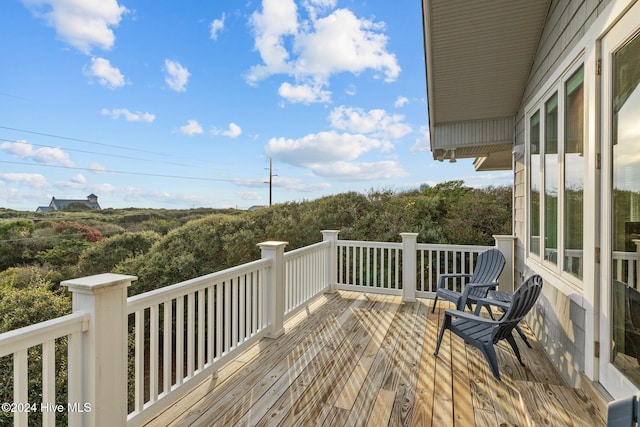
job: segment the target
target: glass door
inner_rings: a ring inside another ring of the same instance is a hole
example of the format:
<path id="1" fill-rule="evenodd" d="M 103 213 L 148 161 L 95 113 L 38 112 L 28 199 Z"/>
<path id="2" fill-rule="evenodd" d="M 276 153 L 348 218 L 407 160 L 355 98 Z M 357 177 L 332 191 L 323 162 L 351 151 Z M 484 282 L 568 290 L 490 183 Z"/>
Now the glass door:
<path id="1" fill-rule="evenodd" d="M 602 44 L 602 112 L 603 208 L 602 257 L 601 352 L 600 380 L 613 395 L 635 393 L 640 387 L 640 23 L 637 18 L 640 14 L 640 5 L 635 5 L 605 37 Z"/>

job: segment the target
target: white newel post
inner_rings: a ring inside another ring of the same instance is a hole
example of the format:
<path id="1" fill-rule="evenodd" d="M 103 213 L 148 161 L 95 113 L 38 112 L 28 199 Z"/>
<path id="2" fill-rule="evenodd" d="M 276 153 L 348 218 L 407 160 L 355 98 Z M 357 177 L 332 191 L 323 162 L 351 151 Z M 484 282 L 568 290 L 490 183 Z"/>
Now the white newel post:
<path id="1" fill-rule="evenodd" d="M 82 362 L 82 402 L 69 402 L 69 404 L 88 409 L 81 414 L 82 426 L 106 427 L 127 425 L 127 324 L 127 287 L 138 277 L 118 274 L 102 274 L 64 281 L 60 284 L 66 286 L 72 294 L 73 311 L 84 311 L 90 313 L 89 328 L 82 339 L 80 364 Z M 89 404 L 90 408 L 83 406 Z"/>
<path id="2" fill-rule="evenodd" d="M 327 280 L 329 281 L 328 286 L 327 292 L 332 293 L 336 291 L 337 287 L 336 281 L 337 275 L 337 242 L 338 238 L 339 230 L 322 230 L 323 241 L 327 241 L 331 242 L 329 247 L 327 251 L 328 255 L 328 259 L 326 264 L 326 268 Z"/>
<path id="3" fill-rule="evenodd" d="M 417 247 L 417 239 L 418 233 L 400 233 L 402 240 L 402 271 L 403 293 L 403 302 L 416 302 L 416 281 L 417 263 L 416 259 Z"/>
<path id="4" fill-rule="evenodd" d="M 511 235 L 494 235 L 495 243 L 495 247 L 500 250 L 506 259 L 506 263 L 503 271 L 499 278 L 499 290 L 513 292 L 517 287 L 514 280 L 515 277 L 514 272 L 515 265 L 514 260 L 514 246 L 516 237 Z"/>
<path id="5" fill-rule="evenodd" d="M 267 335 L 271 338 L 277 338 L 285 333 L 283 325 L 284 320 L 285 298 L 285 278 L 284 249 L 288 242 L 274 241 L 269 241 L 258 244 L 261 250 L 262 259 L 273 259 L 271 273 L 267 279 L 266 287 L 267 291 L 265 302 L 267 312 L 270 326 L 270 331 Z"/>

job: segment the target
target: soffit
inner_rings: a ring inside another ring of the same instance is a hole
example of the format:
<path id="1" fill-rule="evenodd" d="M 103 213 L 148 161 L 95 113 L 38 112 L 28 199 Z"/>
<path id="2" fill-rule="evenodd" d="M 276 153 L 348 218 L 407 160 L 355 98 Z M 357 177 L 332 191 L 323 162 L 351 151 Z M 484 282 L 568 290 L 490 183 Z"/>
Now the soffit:
<path id="1" fill-rule="evenodd" d="M 517 112 L 532 64 L 549 6 L 550 0 L 423 0 L 423 9 L 425 24 L 425 43 L 430 123 L 432 127 L 436 124 L 512 116 Z"/>

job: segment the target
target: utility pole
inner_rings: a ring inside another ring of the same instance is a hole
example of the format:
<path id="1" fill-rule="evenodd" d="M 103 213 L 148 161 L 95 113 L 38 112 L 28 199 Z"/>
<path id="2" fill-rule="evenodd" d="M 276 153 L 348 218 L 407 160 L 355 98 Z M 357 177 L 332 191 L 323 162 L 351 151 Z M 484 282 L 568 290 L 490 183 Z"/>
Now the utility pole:
<path id="1" fill-rule="evenodd" d="M 270 156 L 269 163 L 269 169 L 268 167 L 269 173 L 269 182 L 268 180 L 269 188 L 269 206 L 273 205 L 272 204 L 272 195 L 273 177 L 278 175 L 273 174 L 272 162 L 272 158 Z"/>

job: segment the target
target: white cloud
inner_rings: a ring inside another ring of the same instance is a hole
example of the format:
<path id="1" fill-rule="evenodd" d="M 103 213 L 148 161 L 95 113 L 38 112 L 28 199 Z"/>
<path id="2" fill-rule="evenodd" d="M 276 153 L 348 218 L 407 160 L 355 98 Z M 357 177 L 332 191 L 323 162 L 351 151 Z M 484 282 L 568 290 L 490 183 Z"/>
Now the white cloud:
<path id="1" fill-rule="evenodd" d="M 93 173 L 100 174 L 107 173 L 107 167 L 103 165 L 96 162 L 92 162 L 91 164 L 90 162 L 89 168 Z"/>
<path id="2" fill-rule="evenodd" d="M 363 109 L 340 106 L 333 109 L 329 116 L 332 127 L 350 132 L 370 134 L 377 137 L 385 137 L 397 139 L 402 137 L 412 132 L 412 128 L 404 122 L 404 115 L 389 115 L 385 110 L 379 109 L 373 109 L 365 113 Z"/>
<path id="3" fill-rule="evenodd" d="M 266 153 L 287 163 L 299 166 L 307 166 L 312 164 L 336 162 L 342 160 L 353 160 L 371 150 L 383 147 L 384 143 L 377 139 L 367 137 L 363 135 L 356 135 L 345 133 L 341 134 L 333 131 L 307 135 L 299 139 L 273 138 L 267 143 Z"/>
<path id="4" fill-rule="evenodd" d="M 365 181 L 396 178 L 407 175 L 406 173 L 396 161 L 381 161 L 379 162 L 364 163 L 354 162 L 337 162 L 312 168 L 315 174 L 327 178 L 340 181 Z"/>
<path id="5" fill-rule="evenodd" d="M 0 180 L 14 184 L 20 184 L 25 185 L 29 187 L 36 188 L 42 188 L 49 187 L 45 177 L 40 174 L 16 173 L 0 173 Z"/>
<path id="6" fill-rule="evenodd" d="M 301 192 L 315 192 L 327 190 L 332 186 L 328 183 L 305 183 L 298 178 L 278 176 L 274 175 L 272 181 L 274 187 L 283 188 L 290 191 Z M 255 180 L 252 181 L 236 179 L 234 183 L 239 186 L 253 188 L 266 188 L 265 184 L 269 182 L 268 176 L 259 181 Z M 263 198 L 255 192 L 249 192 L 252 194 L 257 194 L 257 199 Z"/>
<path id="7" fill-rule="evenodd" d="M 246 77 L 248 84 L 254 84 L 263 79 L 276 74 L 284 74 L 295 78 L 296 84 L 280 85 L 280 96 L 289 95 L 288 100 L 297 102 L 329 102 L 330 92 L 322 91 L 323 87 L 328 85 L 331 75 L 346 72 L 357 74 L 369 69 L 383 74 L 386 81 L 394 81 L 401 71 L 395 56 L 386 50 L 387 38 L 384 34 L 384 24 L 357 18 L 349 9 L 337 9 L 325 16 L 319 17 L 320 13 L 325 13 L 336 6 L 336 0 L 308 0 L 302 3 L 310 19 L 299 22 L 297 6 L 293 0 L 262 0 L 262 12 L 255 11 L 250 20 L 250 24 L 253 28 L 255 48 L 260 54 L 263 63 L 251 67 Z M 322 97 L 310 97 L 309 93 L 294 93 L 291 89 L 296 88 L 307 90 L 320 83 L 320 88 L 314 88 L 316 94 L 324 93 Z"/>
<path id="8" fill-rule="evenodd" d="M 322 12 L 336 7 L 337 0 L 306 0 L 302 2 L 303 6 L 309 14 L 311 19 L 316 19 L 317 15 Z"/>
<path id="9" fill-rule="evenodd" d="M 139 202 L 148 207 L 148 202 L 157 202 L 164 206 L 169 205 L 180 205 L 186 203 L 192 205 L 205 205 L 207 202 L 205 198 L 186 193 L 172 193 L 165 191 L 156 191 L 133 187 L 118 187 L 114 189 L 117 190 L 117 195 L 127 202 Z"/>
<path id="10" fill-rule="evenodd" d="M 464 180 L 465 185 L 476 188 L 481 188 L 489 186 L 513 186 L 513 173 L 509 171 L 507 172 L 496 172 L 474 173 L 473 175 L 456 177 L 455 179 Z"/>
<path id="11" fill-rule="evenodd" d="M 86 178 L 81 174 L 77 174 L 77 175 L 71 178 L 71 181 L 75 183 L 82 184 L 86 183 Z"/>
<path id="12" fill-rule="evenodd" d="M 289 191 L 300 192 L 316 192 L 329 190 L 328 189 L 332 186 L 328 183 L 304 183 L 301 179 L 288 177 L 274 176 L 273 179 L 273 183 L 274 187 L 283 188 Z"/>
<path id="13" fill-rule="evenodd" d="M 386 51 L 387 37 L 378 31 L 385 29 L 383 25 L 364 19 L 358 19 L 349 9 L 338 9 L 329 15 L 313 22 L 313 31 L 302 33 L 296 38 L 295 49 L 301 53 L 296 63 L 296 72 L 303 74 L 316 74 L 327 75 L 346 71 L 357 74 L 369 68 L 383 72 L 387 81 L 394 81 L 398 76 L 400 72 L 395 56 Z"/>
<path id="14" fill-rule="evenodd" d="M 198 135 L 203 133 L 203 129 L 201 125 L 199 124 L 197 120 L 187 120 L 187 124 L 181 127 L 180 128 L 180 132 L 185 135 L 191 136 Z"/>
<path id="15" fill-rule="evenodd" d="M 147 112 L 146 113 L 138 112 L 131 112 L 127 109 L 113 109 L 111 110 L 104 108 L 100 111 L 104 115 L 109 116 L 114 119 L 117 119 L 122 116 L 129 122 L 144 122 L 151 123 L 156 119 L 155 115 Z"/>
<path id="16" fill-rule="evenodd" d="M 242 131 L 242 129 L 236 124 L 232 122 L 229 125 L 229 129 L 225 131 L 222 132 L 222 135 L 232 138 L 236 138 L 241 135 Z"/>
<path id="17" fill-rule="evenodd" d="M 34 149 L 33 145 L 25 141 L 9 142 L 6 141 L 0 144 L 0 150 L 8 152 L 23 159 L 30 159 L 39 163 L 50 165 L 73 167 L 74 163 L 70 159 L 67 153 L 59 148 L 45 147 Z"/>
<path id="18" fill-rule="evenodd" d="M 112 66 L 109 60 L 98 57 L 92 57 L 90 66 L 87 70 L 85 67 L 85 73 L 90 76 L 97 78 L 100 84 L 111 89 L 124 86 L 125 84 L 125 78 L 118 68 Z"/>
<path id="19" fill-rule="evenodd" d="M 177 92 L 182 92 L 186 91 L 186 87 L 190 76 L 191 75 L 186 67 L 182 66 L 179 62 L 165 59 L 165 70 L 167 74 L 165 77 L 165 81 L 169 87 L 173 90 Z"/>
<path id="20" fill-rule="evenodd" d="M 247 76 L 247 80 L 251 85 L 272 74 L 279 73 L 288 73 L 292 70 L 288 62 L 289 54 L 284 44 L 284 37 L 294 35 L 298 28 L 296 3 L 292 0 L 262 0 L 262 13 L 254 12 L 250 19 L 250 24 L 253 28 L 255 39 L 255 47 L 259 52 L 264 64 L 253 66 Z"/>
<path id="21" fill-rule="evenodd" d="M 215 19 L 211 22 L 210 27 L 210 38 L 213 40 L 217 40 L 218 35 L 224 28 L 225 14 L 223 13 L 220 19 Z"/>
<path id="22" fill-rule="evenodd" d="M 323 103 L 329 102 L 331 98 L 331 92 L 322 90 L 322 85 L 316 85 L 312 86 L 307 84 L 297 85 L 292 85 L 287 82 L 283 82 L 278 91 L 279 95 L 292 103 L 302 103 L 307 104 L 320 102 Z"/>
<path id="23" fill-rule="evenodd" d="M 407 98 L 403 96 L 398 96 L 394 104 L 394 107 L 399 108 L 403 107 L 405 105 L 409 102 L 408 98 Z"/>
<path id="24" fill-rule="evenodd" d="M 128 12 L 126 8 L 118 4 L 117 0 L 21 0 L 25 5 L 30 8 L 34 15 L 45 20 L 49 26 L 53 27 L 61 39 L 84 53 L 89 54 L 92 48 L 96 47 L 106 50 L 111 49 L 115 41 L 115 37 L 112 28 L 118 25 L 123 15 Z"/>
<path id="25" fill-rule="evenodd" d="M 410 149 L 411 152 L 430 152 L 430 137 L 429 128 L 426 126 L 421 126 L 420 131 L 419 129 L 420 136 L 417 138 L 415 143 Z"/>
<path id="26" fill-rule="evenodd" d="M 386 141 L 360 134 L 341 133 L 332 131 L 306 135 L 299 139 L 273 138 L 269 141 L 265 149 L 267 154 L 277 160 L 296 166 L 310 169 L 316 176 L 343 181 L 359 181 L 394 178 L 402 176 L 406 174 L 398 163 L 392 160 L 375 162 L 358 162 L 357 159 L 367 153 L 377 150 L 382 152 L 388 150 L 390 144 Z M 325 189 L 324 184 L 316 189 Z"/>
<path id="27" fill-rule="evenodd" d="M 244 200 L 255 201 L 260 200 L 262 199 L 264 195 L 259 193 L 255 191 L 244 191 L 242 192 L 238 192 L 234 193 L 241 199 Z"/>

